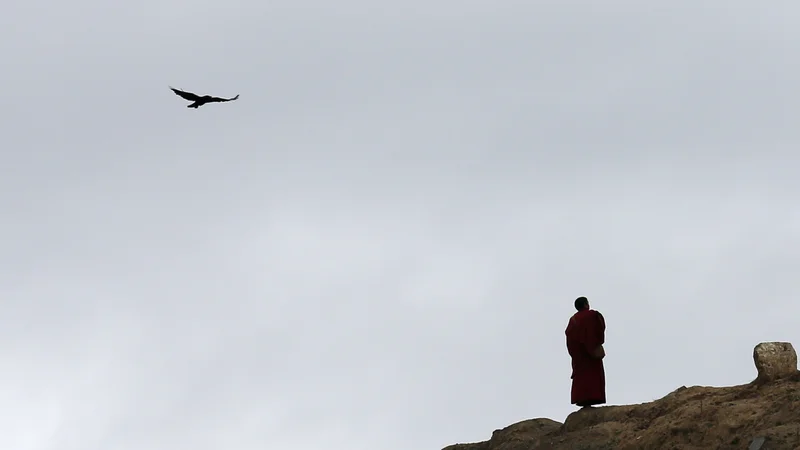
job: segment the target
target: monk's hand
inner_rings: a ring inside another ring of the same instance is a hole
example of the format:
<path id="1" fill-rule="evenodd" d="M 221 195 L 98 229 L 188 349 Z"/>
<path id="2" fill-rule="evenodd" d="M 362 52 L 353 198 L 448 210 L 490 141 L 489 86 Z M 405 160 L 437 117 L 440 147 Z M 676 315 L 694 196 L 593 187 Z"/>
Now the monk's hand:
<path id="1" fill-rule="evenodd" d="M 596 359 L 600 359 L 604 358 L 605 354 L 604 347 L 601 345 L 597 347 L 593 353 L 593 355 Z"/>

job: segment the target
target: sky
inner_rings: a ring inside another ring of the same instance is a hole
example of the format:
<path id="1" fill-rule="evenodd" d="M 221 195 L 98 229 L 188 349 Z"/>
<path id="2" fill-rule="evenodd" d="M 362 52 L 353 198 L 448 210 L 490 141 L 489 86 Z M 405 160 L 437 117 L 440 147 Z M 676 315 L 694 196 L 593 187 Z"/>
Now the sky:
<path id="1" fill-rule="evenodd" d="M 528 418 L 546 417 L 561 421 L 570 413 L 570 364 L 563 336 L 576 296 L 585 296 L 605 317 L 608 404 L 649 402 L 683 385 L 734 385 L 756 378 L 751 349 L 761 341 L 799 342 L 796 274 L 800 268 L 800 128 L 797 123 L 800 94 L 800 5 L 784 0 L 762 4 L 738 0 L 604 1 L 446 0 L 389 2 L 146 0 L 135 2 L 9 0 L 0 5 L 0 48 L 3 95 L 0 119 L 0 447 L 17 450 L 420 449 L 488 439 L 492 431 Z M 190 109 L 167 86 L 239 100 Z"/>

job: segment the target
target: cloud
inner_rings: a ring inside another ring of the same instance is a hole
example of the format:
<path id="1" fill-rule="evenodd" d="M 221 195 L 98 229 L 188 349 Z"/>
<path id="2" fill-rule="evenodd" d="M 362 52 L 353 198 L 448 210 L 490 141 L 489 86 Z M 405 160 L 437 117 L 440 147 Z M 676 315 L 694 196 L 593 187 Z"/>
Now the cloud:
<path id="1" fill-rule="evenodd" d="M 170 2 L 109 5 L 88 1 L 67 5 L 9 4 L 0 16 L 0 49 L 5 61 L 0 160 L 0 343 L 2 347 L 0 447 L 24 450 L 214 448 L 329 447 L 402 449 L 484 439 L 494 429 L 531 416 L 561 419 L 569 412 L 569 363 L 563 335 L 575 296 L 585 295 L 608 319 L 608 396 L 611 403 L 647 402 L 681 385 L 741 383 L 754 377 L 749 352 L 760 341 L 797 339 L 791 324 L 800 218 L 796 212 L 796 68 L 791 3 L 756 8 L 743 2 L 675 2 L 663 7 L 639 2 L 452 2 L 369 5 L 357 2 L 241 2 L 223 4 Z M 242 94 L 238 101 L 190 110 L 166 86 L 225 96 Z"/>

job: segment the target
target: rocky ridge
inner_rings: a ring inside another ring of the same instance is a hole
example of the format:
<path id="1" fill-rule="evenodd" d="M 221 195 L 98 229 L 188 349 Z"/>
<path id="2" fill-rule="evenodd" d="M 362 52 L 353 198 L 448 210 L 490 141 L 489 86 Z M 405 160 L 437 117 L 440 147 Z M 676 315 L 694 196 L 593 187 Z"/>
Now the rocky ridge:
<path id="1" fill-rule="evenodd" d="M 544 418 L 526 420 L 493 432 L 489 440 L 477 443 L 449 445 L 442 450 L 691 450 L 735 449 L 764 450 L 800 450 L 800 373 L 797 369 L 797 355 L 791 344 L 784 342 L 759 343 L 754 349 L 753 356 L 758 373 L 757 378 L 748 384 L 725 387 L 683 386 L 655 401 L 635 405 L 605 406 L 579 410 L 569 415 L 564 423 Z"/>

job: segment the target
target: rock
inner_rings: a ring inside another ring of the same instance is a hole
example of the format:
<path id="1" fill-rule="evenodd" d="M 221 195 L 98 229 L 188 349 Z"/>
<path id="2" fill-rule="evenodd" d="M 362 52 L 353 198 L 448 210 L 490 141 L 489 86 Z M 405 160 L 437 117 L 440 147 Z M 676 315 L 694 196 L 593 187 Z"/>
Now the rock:
<path id="1" fill-rule="evenodd" d="M 764 382 L 772 381 L 797 374 L 797 355 L 791 343 L 785 342 L 765 342 L 755 346 L 753 353 L 753 357 L 758 374 L 757 381 Z"/>
<path id="2" fill-rule="evenodd" d="M 608 416 L 608 412 L 613 410 L 615 407 L 607 406 L 603 406 L 597 407 L 582 408 L 568 415 L 563 426 L 565 432 L 569 432 L 586 429 L 609 420 Z"/>
<path id="3" fill-rule="evenodd" d="M 495 430 L 487 444 L 487 447 L 496 450 L 527 450 L 543 444 L 542 439 L 545 436 L 555 432 L 561 428 L 562 424 L 556 421 L 545 418 L 538 418 L 523 421 L 499 430 Z"/>
<path id="4" fill-rule="evenodd" d="M 765 437 L 761 436 L 762 437 L 757 437 L 752 440 L 750 445 L 747 450 L 758 450 L 762 449 L 763 445 L 766 441 Z"/>
<path id="5" fill-rule="evenodd" d="M 443 448 L 442 450 L 485 450 L 486 446 L 488 442 L 480 442 L 482 443 L 468 444 L 454 444 Z"/>
<path id="6" fill-rule="evenodd" d="M 527 450 L 551 447 L 552 436 L 559 433 L 562 426 L 560 422 L 545 418 L 538 418 L 522 421 L 501 429 L 495 430 L 488 441 L 468 444 L 458 444 L 447 446 L 441 450 Z"/>

